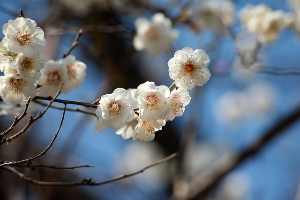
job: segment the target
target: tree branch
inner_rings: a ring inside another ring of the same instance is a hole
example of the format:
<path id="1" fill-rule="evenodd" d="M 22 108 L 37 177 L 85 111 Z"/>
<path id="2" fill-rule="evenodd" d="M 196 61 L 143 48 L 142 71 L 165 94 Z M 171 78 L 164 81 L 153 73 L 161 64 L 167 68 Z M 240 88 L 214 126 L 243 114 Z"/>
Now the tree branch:
<path id="1" fill-rule="evenodd" d="M 124 179 L 138 174 L 143 172 L 148 169 L 154 167 L 167 161 L 173 158 L 178 155 L 175 153 L 171 155 L 154 163 L 143 168 L 135 172 L 129 174 L 125 174 L 102 182 L 95 182 L 91 179 L 85 179 L 80 182 L 53 182 L 39 181 L 28 177 L 24 174 L 18 171 L 12 167 L 7 166 L 3 166 L 2 168 L 15 174 L 21 178 L 21 179 L 33 184 L 43 186 L 98 186 L 106 184 Z"/>
<path id="2" fill-rule="evenodd" d="M 64 120 L 65 112 L 66 110 L 64 109 L 61 121 L 58 129 L 54 137 L 50 143 L 45 150 L 41 152 L 37 155 L 31 158 L 29 158 L 17 161 L 6 161 L 2 163 L 0 163 L 0 167 L 3 166 L 7 165 L 11 165 L 23 163 L 30 163 L 36 159 L 46 154 L 49 149 L 50 149 L 57 137 L 62 125 Z M 65 106 L 66 108 L 66 103 Z"/>
<path id="3" fill-rule="evenodd" d="M 89 103 L 74 101 L 65 100 L 53 98 L 50 96 L 48 97 L 36 96 L 32 99 L 33 101 L 38 100 L 51 100 L 51 101 L 60 103 L 67 104 L 78 105 L 86 107 L 97 108 L 98 106 L 99 105 Z"/>
<path id="4" fill-rule="evenodd" d="M 26 104 L 25 105 L 24 111 L 23 112 L 19 117 L 15 116 L 14 120 L 10 127 L 6 130 L 0 134 L 0 142 L 2 139 L 2 137 L 8 134 L 10 133 L 8 132 L 11 132 L 14 128 L 21 120 L 22 119 L 28 114 L 27 112 L 29 105 L 31 97 L 29 97 Z"/>
<path id="5" fill-rule="evenodd" d="M 31 168 L 29 169 L 35 170 L 35 168 L 42 168 L 57 169 L 71 169 L 84 168 L 88 168 L 93 167 L 95 166 L 83 165 L 75 166 L 65 167 L 61 167 L 54 165 L 37 164 L 29 164 L 31 165 L 25 164 L 27 165 L 21 164 L 17 164 L 13 165 L 16 167 Z"/>
<path id="6" fill-rule="evenodd" d="M 67 111 L 70 111 L 79 112 L 91 115 L 96 116 L 95 112 L 93 111 L 85 110 L 77 108 L 66 108 Z M 64 107 L 53 105 L 52 105 L 49 107 L 54 108 L 60 110 L 64 110 Z M 47 106 L 48 104 L 42 102 L 37 100 L 34 100 L 34 102 L 43 106 Z"/>
<path id="7" fill-rule="evenodd" d="M 10 142 L 18 137 L 26 131 L 34 122 L 43 117 L 43 116 L 47 111 L 54 101 L 58 96 L 61 92 L 61 90 L 63 86 L 64 83 L 63 82 L 59 90 L 56 95 L 55 95 L 53 99 L 51 99 L 50 103 L 48 105 L 44 110 L 43 112 L 42 112 L 34 118 L 30 114 L 30 119 L 26 126 L 20 131 L 17 133 L 10 137 L 6 137 L 3 139 L 1 138 L 0 146 L 1 144 L 2 146 L 2 144 Z M 66 108 L 66 103 L 65 106 Z"/>

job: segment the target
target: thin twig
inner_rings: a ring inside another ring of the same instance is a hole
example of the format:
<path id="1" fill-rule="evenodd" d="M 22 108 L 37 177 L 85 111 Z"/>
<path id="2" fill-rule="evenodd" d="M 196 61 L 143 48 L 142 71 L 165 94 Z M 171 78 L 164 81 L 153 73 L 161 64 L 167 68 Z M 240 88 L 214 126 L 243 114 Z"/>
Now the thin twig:
<path id="1" fill-rule="evenodd" d="M 22 114 L 19 117 L 15 116 L 14 120 L 10 127 L 6 130 L 0 134 L 0 141 L 1 141 L 3 136 L 5 136 L 11 132 L 18 123 L 28 114 L 27 112 L 29 105 L 31 97 L 29 97 L 26 104 L 25 103 L 25 107 Z"/>
<path id="2" fill-rule="evenodd" d="M 63 86 L 64 83 L 63 82 L 59 90 L 52 100 L 50 102 L 46 108 L 45 108 L 43 112 L 42 112 L 34 118 L 30 114 L 30 119 L 26 126 L 23 129 L 17 133 L 9 137 L 1 138 L 0 145 L 2 145 L 2 144 L 10 142 L 18 137 L 26 131 L 34 122 L 43 117 L 43 116 L 47 111 L 54 101 L 58 96 L 61 92 L 61 90 Z"/>
<path id="3" fill-rule="evenodd" d="M 85 165 L 74 166 L 66 167 L 61 167 L 54 165 L 37 164 L 29 164 L 31 165 L 25 164 L 26 165 L 22 164 L 16 164 L 13 166 L 17 167 L 20 167 L 29 168 L 34 170 L 36 168 L 42 168 L 57 169 L 71 169 L 84 168 L 88 168 L 93 167 L 95 166 Z"/>
<path id="4" fill-rule="evenodd" d="M 79 112 L 95 116 L 95 112 L 93 111 L 85 110 L 77 108 L 66 108 L 67 111 L 70 111 Z M 63 110 L 65 108 L 61 106 L 52 105 L 49 107 L 54 108 L 59 110 Z M 48 104 L 42 102 L 37 100 L 34 100 L 34 102 L 43 106 L 47 106 Z"/>
<path id="5" fill-rule="evenodd" d="M 44 150 L 35 156 L 30 158 L 25 159 L 17 161 L 6 161 L 2 163 L 0 163 L 0 168 L 1 166 L 12 165 L 24 163 L 30 163 L 36 159 L 46 154 L 49 149 L 51 148 L 57 137 L 59 132 L 60 132 L 60 130 L 64 120 L 65 112 L 66 110 L 64 109 L 61 121 L 58 129 L 54 137 L 50 143 L 45 150 Z M 67 106 L 65 103 L 65 107 Z"/>
<path id="6" fill-rule="evenodd" d="M 77 34 L 72 44 L 72 45 L 67 53 L 63 55 L 63 58 L 67 57 L 79 43 L 80 42 L 78 42 L 80 37 L 81 37 L 83 31 L 81 30 L 83 29 L 80 29 Z"/>
<path id="7" fill-rule="evenodd" d="M 172 91 L 176 86 L 175 82 L 173 82 L 169 88 L 170 91 Z"/>
<path id="8" fill-rule="evenodd" d="M 31 183 L 34 184 L 42 186 L 98 186 L 106 184 L 124 179 L 138 174 L 143 172 L 148 169 L 154 167 L 167 161 L 173 158 L 178 155 L 175 153 L 171 155 L 154 163 L 143 168 L 135 172 L 129 174 L 125 174 L 102 182 L 95 182 L 91 179 L 85 179 L 80 182 L 53 182 L 39 181 L 28 177 L 24 174 L 18 171 L 12 167 L 6 166 L 2 167 L 2 168 L 11 172 L 15 174 L 21 178 L 21 179 Z"/>
<path id="9" fill-rule="evenodd" d="M 65 100 L 52 98 L 51 96 L 48 97 L 36 96 L 33 98 L 33 102 L 35 100 L 51 100 L 51 101 L 65 104 L 80 105 L 88 108 L 89 107 L 93 108 L 97 108 L 98 106 L 94 104 L 82 102 L 75 101 Z"/>

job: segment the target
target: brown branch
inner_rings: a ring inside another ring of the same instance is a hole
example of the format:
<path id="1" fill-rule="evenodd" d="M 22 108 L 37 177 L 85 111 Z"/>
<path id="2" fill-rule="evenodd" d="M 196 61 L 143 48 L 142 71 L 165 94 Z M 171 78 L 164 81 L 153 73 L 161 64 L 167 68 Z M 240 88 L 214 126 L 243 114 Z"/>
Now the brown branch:
<path id="1" fill-rule="evenodd" d="M 43 186 L 98 186 L 106 184 L 124 179 L 138 174 L 143 172 L 148 169 L 154 167 L 167 161 L 173 158 L 178 154 L 175 153 L 171 155 L 154 163 L 143 168 L 135 172 L 129 174 L 125 174 L 102 182 L 95 182 L 91 179 L 85 179 L 80 182 L 53 182 L 39 181 L 28 177 L 24 174 L 18 171 L 12 167 L 6 166 L 2 167 L 2 168 L 11 172 L 15 174 L 21 178 L 21 179 L 33 184 Z"/>
<path id="2" fill-rule="evenodd" d="M 69 50 L 66 54 L 63 55 L 63 58 L 67 57 L 79 43 L 80 42 L 78 42 L 80 37 L 81 37 L 83 31 L 81 30 L 83 29 L 80 29 L 77 34 Z"/>
<path id="3" fill-rule="evenodd" d="M 31 97 L 29 97 L 26 104 L 25 105 L 24 111 L 23 112 L 19 117 L 15 116 L 14 120 L 10 127 L 6 130 L 0 134 L 0 141 L 2 140 L 3 136 L 7 135 L 7 133 L 8 135 L 10 131 L 11 132 L 18 123 L 28 114 L 27 112 L 29 105 Z"/>
<path id="4" fill-rule="evenodd" d="M 238 167 L 248 159 L 256 155 L 274 139 L 281 134 L 283 134 L 285 129 L 286 129 L 294 123 L 300 118 L 300 105 L 289 114 L 289 115 L 284 118 L 279 120 L 275 123 L 273 127 L 272 127 L 255 142 L 243 151 L 234 156 L 227 157 L 224 161 L 223 159 L 216 163 L 216 165 L 212 167 L 210 171 L 204 174 L 200 174 L 199 177 L 194 179 L 192 186 L 195 190 L 191 190 L 188 198 L 186 199 L 192 200 L 201 199 L 207 196 L 212 189 L 217 186 L 220 181 L 229 173 Z M 201 177 L 201 179 L 197 178 Z"/>
<path id="5" fill-rule="evenodd" d="M 20 167 L 29 168 L 33 170 L 35 170 L 35 168 L 43 168 L 58 169 L 71 169 L 84 168 L 88 168 L 93 167 L 95 166 L 85 165 L 74 166 L 66 167 L 61 167 L 54 165 L 37 164 L 29 164 L 31 165 L 25 164 L 27 165 L 21 164 L 15 164 L 14 166 L 16 167 Z"/>
<path id="6" fill-rule="evenodd" d="M 25 159 L 17 161 L 5 161 L 2 163 L 0 163 L 0 168 L 1 166 L 12 165 L 24 163 L 30 163 L 36 159 L 46 154 L 49 149 L 51 148 L 57 137 L 62 125 L 64 120 L 65 112 L 66 110 L 64 109 L 61 121 L 58 129 L 54 137 L 50 143 L 45 150 L 44 150 L 35 156 L 30 158 Z M 65 106 L 66 108 L 66 103 Z"/>
<path id="7" fill-rule="evenodd" d="M 38 100 L 52 100 L 50 101 L 66 104 L 79 105 L 89 108 L 87 107 L 96 108 L 98 107 L 98 105 L 91 103 L 93 104 L 89 103 L 75 101 L 65 100 L 53 98 L 50 96 L 48 97 L 36 96 L 32 99 L 33 101 Z"/>
<path id="8" fill-rule="evenodd" d="M 0 145 L 5 144 L 3 143 L 8 143 L 15 139 L 24 133 L 34 122 L 43 117 L 43 116 L 47 111 L 54 101 L 59 95 L 61 93 L 61 89 L 62 89 L 64 83 L 63 82 L 59 90 L 52 100 L 50 102 L 46 108 L 45 108 L 43 112 L 42 112 L 34 118 L 30 114 L 30 119 L 26 126 L 20 131 L 17 133 L 9 137 L 1 138 Z"/>
<path id="9" fill-rule="evenodd" d="M 77 108 L 66 108 L 67 111 L 79 112 L 95 116 L 95 112 L 93 111 L 85 110 Z M 54 108 L 60 110 L 64 110 L 64 107 L 53 105 L 49 106 L 52 108 Z M 47 106 L 48 104 L 42 102 L 37 100 L 34 100 L 34 102 L 43 106 Z"/>

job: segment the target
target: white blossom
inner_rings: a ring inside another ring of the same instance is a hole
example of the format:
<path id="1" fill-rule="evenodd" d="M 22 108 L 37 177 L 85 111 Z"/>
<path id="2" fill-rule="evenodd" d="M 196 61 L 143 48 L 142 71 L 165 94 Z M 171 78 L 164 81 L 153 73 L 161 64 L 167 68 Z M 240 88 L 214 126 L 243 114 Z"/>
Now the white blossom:
<path id="1" fill-rule="evenodd" d="M 62 64 L 63 67 L 67 69 L 67 79 L 66 79 L 63 87 L 62 90 L 63 93 L 68 93 L 70 92 L 72 88 L 76 88 L 80 87 L 86 75 L 86 65 L 82 62 L 79 61 L 75 59 L 75 56 L 70 55 L 65 58 L 61 60 Z"/>
<path id="2" fill-rule="evenodd" d="M 8 23 L 4 24 L 3 27 L 3 34 L 4 34 L 7 41 L 6 46 L 8 50 L 14 53 L 22 53 L 27 56 L 30 57 L 36 54 L 38 54 L 42 51 L 45 44 L 44 33 L 42 29 L 38 27 L 37 26 L 35 21 L 28 18 L 19 17 L 14 20 L 9 20 Z"/>
<path id="3" fill-rule="evenodd" d="M 43 86 L 38 89 L 38 94 L 40 95 L 47 96 L 51 96 L 53 97 L 58 91 L 64 81 L 67 80 L 67 68 L 63 67 L 61 62 L 56 62 L 52 60 L 48 60 L 50 61 L 47 61 L 44 67 L 41 71 L 41 76 L 38 82 L 38 83 Z"/>
<path id="4" fill-rule="evenodd" d="M 148 81 L 138 86 L 137 91 L 138 100 L 139 116 L 142 119 L 148 121 L 156 120 L 159 118 L 165 118 L 168 113 L 169 113 L 170 109 L 170 105 L 173 101 L 167 101 L 170 95 L 170 92 L 168 87 L 163 85 L 161 86 L 156 86 L 154 82 L 148 82 Z"/>
<path id="5" fill-rule="evenodd" d="M 168 51 L 171 47 L 173 42 L 177 39 L 179 33 L 175 30 L 171 30 L 171 23 L 170 19 L 166 18 L 162 13 L 157 13 L 153 16 L 152 21 L 150 21 L 145 18 L 138 18 L 135 23 L 135 24 L 137 31 L 137 35 L 135 35 L 133 42 L 133 44 L 136 50 L 142 50 L 144 49 L 149 53 L 153 55 Z"/>
<path id="6" fill-rule="evenodd" d="M 98 121 L 96 126 L 96 130 L 100 132 L 103 130 L 103 127 L 115 129 L 118 129 L 122 127 L 134 119 L 135 115 L 132 105 L 130 93 L 124 89 L 122 88 L 118 88 L 114 90 L 112 94 L 107 94 L 102 96 L 97 109 L 96 110 L 96 114 L 98 118 Z"/>
<path id="7" fill-rule="evenodd" d="M 138 122 L 138 117 L 139 116 L 135 115 L 135 118 L 131 121 L 127 123 L 127 124 L 116 131 L 117 136 L 118 135 L 122 135 L 123 139 L 126 139 L 133 138 L 134 134 L 135 127 L 137 126 Z"/>
<path id="8" fill-rule="evenodd" d="M 145 142 L 153 140 L 155 137 L 155 132 L 162 129 L 166 122 L 164 119 L 160 119 L 152 121 L 145 121 L 141 119 L 139 119 L 138 122 L 138 124 L 135 129 L 134 134 L 134 140 L 138 139 Z"/>
<path id="9" fill-rule="evenodd" d="M 5 39 L 3 39 L 0 43 L 0 71 L 2 72 L 6 69 L 4 68 L 12 67 L 16 64 L 15 59 L 16 59 L 18 54 L 13 53 L 9 51 L 6 47 L 7 40 Z"/>
<path id="10" fill-rule="evenodd" d="M 189 93 L 186 89 L 180 88 L 177 89 L 172 91 L 171 95 L 170 96 L 170 100 L 172 100 L 172 103 L 170 107 L 170 111 L 166 118 L 171 121 L 177 116 L 182 116 L 186 106 L 189 104 L 191 97 L 190 98 Z"/>
<path id="11" fill-rule="evenodd" d="M 215 31 L 224 31 L 224 29 L 231 27 L 233 23 L 235 18 L 234 15 L 234 6 L 232 2 L 230 1 L 225 0 L 221 1 L 214 0 L 211 0 L 207 1 L 203 1 L 199 6 L 199 7 L 196 12 L 196 20 L 193 22 L 194 26 L 197 26 L 199 30 L 209 29 Z"/>
<path id="12" fill-rule="evenodd" d="M 20 116 L 23 112 L 25 107 L 26 101 L 22 101 L 21 103 L 17 104 L 0 104 L 0 116 L 3 115 Z M 31 114 L 35 112 L 36 111 L 40 110 L 40 105 L 31 101 L 28 107 L 27 112 Z M 26 116 L 28 116 L 27 114 Z"/>
<path id="13" fill-rule="evenodd" d="M 297 13 L 299 13 L 300 11 L 300 0 L 288 0 L 289 3 L 292 9 Z"/>
<path id="14" fill-rule="evenodd" d="M 244 8 L 241 12 L 241 19 L 243 23 L 247 30 L 248 31 L 256 36 L 259 42 L 264 43 L 264 44 L 272 42 L 277 39 L 282 29 L 283 30 L 286 26 L 286 21 L 284 13 L 280 10 L 278 10 L 272 11 L 267 5 L 263 4 L 259 4 L 259 5 L 252 7 L 254 6 L 249 5 Z"/>
<path id="15" fill-rule="evenodd" d="M 196 49 L 194 52 L 190 47 L 186 47 L 181 50 L 176 51 L 173 58 L 168 61 L 169 70 L 169 74 L 170 78 L 174 80 L 177 87 L 182 88 L 189 90 L 193 89 L 195 85 L 201 86 L 205 84 L 209 79 L 211 75 L 207 67 L 210 62 L 208 55 L 204 51 L 200 49 Z"/>
<path id="16" fill-rule="evenodd" d="M 41 58 L 41 54 L 37 54 L 31 57 L 28 57 L 26 56 L 22 53 L 20 53 L 15 60 L 16 64 L 14 65 L 13 69 L 16 69 L 19 75 L 23 78 L 29 81 L 33 81 L 33 82 L 39 79 L 41 75 L 40 70 L 42 69 L 43 65 L 43 61 Z"/>
<path id="17" fill-rule="evenodd" d="M 16 104 L 20 103 L 24 100 L 28 99 L 30 96 L 34 97 L 36 93 L 36 88 L 33 82 L 25 80 L 23 78 L 16 74 L 10 74 L 0 77 L 0 86 L 1 94 L 3 101 L 9 104 Z"/>

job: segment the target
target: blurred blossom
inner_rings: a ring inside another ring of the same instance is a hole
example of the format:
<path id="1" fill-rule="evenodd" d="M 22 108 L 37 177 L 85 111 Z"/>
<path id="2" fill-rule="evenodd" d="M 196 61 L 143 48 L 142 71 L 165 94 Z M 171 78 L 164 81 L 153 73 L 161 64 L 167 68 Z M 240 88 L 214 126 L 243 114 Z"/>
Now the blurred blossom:
<path id="1" fill-rule="evenodd" d="M 156 162 L 164 157 L 163 153 L 162 155 L 163 150 L 154 142 L 148 143 L 136 142 L 132 142 L 126 147 L 123 154 L 118 162 L 116 162 L 115 170 L 117 171 L 116 173 L 120 174 L 131 173 L 135 171 L 139 170 L 147 166 Z M 123 183 L 132 184 L 141 185 L 142 187 L 147 186 L 147 188 L 158 188 L 164 186 L 164 181 L 167 177 L 166 168 L 167 163 L 157 166 L 145 171 L 140 174 L 135 176 L 121 181 Z M 135 185 L 132 187 L 136 187 Z"/>
<path id="2" fill-rule="evenodd" d="M 288 0 L 289 3 L 291 8 L 297 13 L 299 13 L 300 11 L 300 0 Z"/>
<path id="3" fill-rule="evenodd" d="M 224 123 L 236 123 L 243 118 L 245 114 L 247 109 L 246 98 L 243 93 L 233 92 L 228 92 L 219 99 L 215 108 L 215 114 L 218 120 Z"/>
<path id="4" fill-rule="evenodd" d="M 202 1 L 196 11 L 196 17 L 195 21 L 192 22 L 192 26 L 195 30 L 202 31 L 207 29 L 212 31 L 221 32 L 230 27 L 233 25 L 235 18 L 235 10 L 234 6 L 231 1 L 225 0 L 210 0 L 208 1 Z"/>
<path id="5" fill-rule="evenodd" d="M 276 93 L 274 88 L 270 85 L 266 83 L 256 83 L 249 86 L 245 91 L 239 92 L 228 92 L 222 96 L 218 102 L 216 103 L 215 114 L 218 120 L 227 123 L 236 123 L 241 120 L 243 120 L 250 116 L 259 116 L 263 117 L 270 113 L 275 104 L 276 97 Z"/>
<path id="6" fill-rule="evenodd" d="M 263 116 L 268 114 L 272 109 L 274 106 L 276 98 L 276 93 L 275 88 L 270 85 L 271 84 L 263 83 L 254 83 L 248 88 L 246 92 L 248 104 L 252 103 L 251 104 L 251 109 L 249 109 L 249 113 L 253 113 L 253 115 L 258 114 Z"/>
<path id="7" fill-rule="evenodd" d="M 23 101 L 19 104 L 0 104 L 0 116 L 5 115 L 16 116 L 20 116 L 23 112 L 25 108 L 26 101 Z M 28 116 L 33 113 L 39 111 L 41 106 L 33 102 L 30 102 L 29 106 L 27 110 L 27 111 L 29 114 L 25 116 Z"/>
<path id="8" fill-rule="evenodd" d="M 263 53 L 261 50 L 258 53 L 258 44 L 255 36 L 254 36 L 247 32 L 241 32 L 237 34 L 236 39 L 236 49 L 237 47 L 241 55 L 237 55 L 236 58 L 233 63 L 232 68 L 236 76 L 234 77 L 236 78 L 243 81 L 251 79 L 255 76 L 256 76 L 255 72 L 259 69 L 261 57 L 262 57 Z"/>
<path id="9" fill-rule="evenodd" d="M 277 39 L 280 33 L 286 26 L 285 21 L 285 17 L 284 13 L 280 10 L 276 10 L 274 11 L 270 9 L 267 5 L 263 4 L 260 4 L 256 6 L 248 5 L 242 9 L 240 16 L 241 20 L 247 31 L 248 31 L 256 36 L 259 42 L 265 44 L 270 43 Z"/>
<path id="10" fill-rule="evenodd" d="M 71 12 L 74 14 L 72 15 L 86 16 L 89 12 L 96 0 L 59 0 L 60 3 L 67 9 Z"/>
<path id="11" fill-rule="evenodd" d="M 146 50 L 149 54 L 154 55 L 165 52 L 169 51 L 171 48 L 173 43 L 177 38 L 179 33 L 175 30 L 170 29 L 172 28 L 171 20 L 167 18 L 161 13 L 156 13 L 152 18 L 152 22 L 145 18 L 138 18 L 135 23 L 136 28 L 138 33 L 134 36 L 133 45 L 136 50 Z"/>

